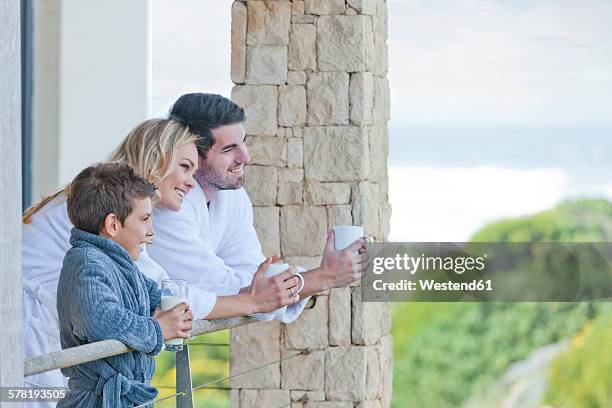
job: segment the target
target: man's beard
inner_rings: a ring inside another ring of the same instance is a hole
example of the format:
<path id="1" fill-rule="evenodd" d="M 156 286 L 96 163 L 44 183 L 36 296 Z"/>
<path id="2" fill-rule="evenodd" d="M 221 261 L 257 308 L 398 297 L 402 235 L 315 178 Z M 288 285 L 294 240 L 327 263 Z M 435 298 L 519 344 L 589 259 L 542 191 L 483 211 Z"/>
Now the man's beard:
<path id="1" fill-rule="evenodd" d="M 217 190 L 233 190 L 238 189 L 242 187 L 244 182 L 244 176 L 240 176 L 238 179 L 231 181 L 226 179 L 222 176 L 218 174 L 215 170 L 209 168 L 205 168 L 197 172 L 195 177 L 199 185 L 203 188 L 213 188 Z"/>

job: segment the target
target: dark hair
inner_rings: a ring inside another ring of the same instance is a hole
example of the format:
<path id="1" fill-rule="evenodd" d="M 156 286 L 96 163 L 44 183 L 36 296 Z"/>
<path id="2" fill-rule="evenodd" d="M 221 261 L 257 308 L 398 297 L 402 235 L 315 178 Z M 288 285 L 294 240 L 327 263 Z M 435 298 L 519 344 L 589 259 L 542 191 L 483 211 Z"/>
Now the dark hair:
<path id="1" fill-rule="evenodd" d="M 116 214 L 122 225 L 133 210 L 133 200 L 149 198 L 154 196 L 155 189 L 154 185 L 148 182 L 134 171 L 130 166 L 124 163 L 101 163 L 86 168 L 77 175 L 68 188 L 67 201 L 67 208 L 70 221 L 77 228 L 95 234 L 99 234 L 103 227 L 107 215 L 111 213 Z"/>
<path id="2" fill-rule="evenodd" d="M 201 93 L 191 93 L 183 95 L 175 102 L 170 111 L 169 117 L 182 123 L 188 127 L 191 131 L 201 136 L 203 140 L 198 145 L 198 153 L 204 157 L 206 152 L 215 142 L 212 132 L 212 130 L 221 126 L 240 123 L 245 121 L 246 117 L 244 110 L 239 106 L 230 100 L 220 95 Z"/>

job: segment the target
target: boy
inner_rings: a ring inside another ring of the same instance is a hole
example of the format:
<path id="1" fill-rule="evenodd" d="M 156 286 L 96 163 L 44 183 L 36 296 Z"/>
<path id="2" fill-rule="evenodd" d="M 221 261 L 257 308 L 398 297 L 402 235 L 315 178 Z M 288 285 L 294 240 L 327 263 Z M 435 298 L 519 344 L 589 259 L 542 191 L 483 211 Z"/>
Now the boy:
<path id="1" fill-rule="evenodd" d="M 191 327 L 191 314 L 185 302 L 166 312 L 156 310 L 160 303 L 160 292 L 155 281 L 144 276 L 133 262 L 138 259 L 142 246 L 152 234 L 151 213 L 155 187 L 138 175 L 127 164 L 107 163 L 87 167 L 72 182 L 67 199 L 68 215 L 74 226 L 70 240 L 72 248 L 66 253 L 58 285 L 57 302 L 62 349 L 108 339 L 117 339 L 131 348 L 132 352 L 70 367 L 61 370 L 69 379 L 69 391 L 57 407 L 132 407 L 156 398 L 157 390 L 150 383 L 155 367 L 154 357 L 162 348 L 163 340 L 179 337 L 186 338 Z"/>

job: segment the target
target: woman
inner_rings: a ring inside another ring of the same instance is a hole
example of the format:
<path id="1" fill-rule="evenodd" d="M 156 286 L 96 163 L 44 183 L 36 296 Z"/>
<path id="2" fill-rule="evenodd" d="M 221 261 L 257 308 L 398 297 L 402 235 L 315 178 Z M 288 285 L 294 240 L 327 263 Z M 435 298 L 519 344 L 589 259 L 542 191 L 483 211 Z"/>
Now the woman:
<path id="1" fill-rule="evenodd" d="M 66 188 L 28 209 L 23 217 L 22 254 L 24 298 L 23 314 L 24 330 L 24 350 L 26 358 L 60 350 L 56 305 L 56 290 L 63 259 L 69 247 L 69 239 L 72 226 L 68 218 L 66 206 Z M 176 211 L 180 208 L 186 194 L 195 187 L 193 175 L 197 168 L 198 158 L 197 145 L 199 138 L 182 124 L 172 119 L 150 119 L 134 128 L 114 153 L 110 160 L 127 162 L 142 176 L 157 187 L 159 195 L 155 207 Z M 188 302 L 195 318 L 204 318 L 209 315 L 217 317 L 240 316 L 254 312 L 264 312 L 297 302 L 298 296 L 291 296 L 292 289 L 297 283 L 297 278 L 288 279 L 291 271 L 268 280 L 262 276 L 271 260 L 267 260 L 261 266 L 248 290 L 243 293 L 231 296 L 217 296 L 213 293 L 196 287 L 190 287 Z M 65 379 L 57 369 L 25 378 L 26 385 L 38 387 L 65 386 Z M 148 256 L 144 248 L 137 264 L 143 273 L 159 282 L 168 276 L 164 270 Z"/>

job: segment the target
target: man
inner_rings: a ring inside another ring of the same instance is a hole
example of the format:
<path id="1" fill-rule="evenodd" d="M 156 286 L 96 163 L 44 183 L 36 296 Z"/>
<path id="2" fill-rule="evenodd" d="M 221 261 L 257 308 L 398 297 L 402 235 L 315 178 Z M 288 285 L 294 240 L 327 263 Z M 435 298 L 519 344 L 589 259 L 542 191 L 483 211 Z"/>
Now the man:
<path id="1" fill-rule="evenodd" d="M 184 95 L 177 100 L 171 110 L 170 116 L 183 123 L 204 139 L 204 146 L 199 152 L 199 169 L 195 176 L 199 184 L 185 199 L 180 211 L 174 212 L 161 210 L 154 214 L 155 243 L 149 250 L 151 257 L 164 267 L 170 276 L 180 278 L 221 295 L 231 295 L 248 287 L 260 263 L 265 259 L 253 225 L 252 205 L 243 187 L 244 177 L 244 166 L 251 160 L 245 144 L 246 133 L 243 124 L 246 118 L 243 109 L 228 99 L 218 95 L 196 93 Z M 302 273 L 304 280 L 304 287 L 300 294 L 301 301 L 289 307 L 285 315 L 278 318 L 289 323 L 299 316 L 308 296 L 326 289 L 345 286 L 361 277 L 363 247 L 364 241 L 360 239 L 344 250 L 334 251 L 333 231 L 329 231 L 320 267 Z M 212 319 L 222 315 L 214 306 L 206 318 Z"/>

